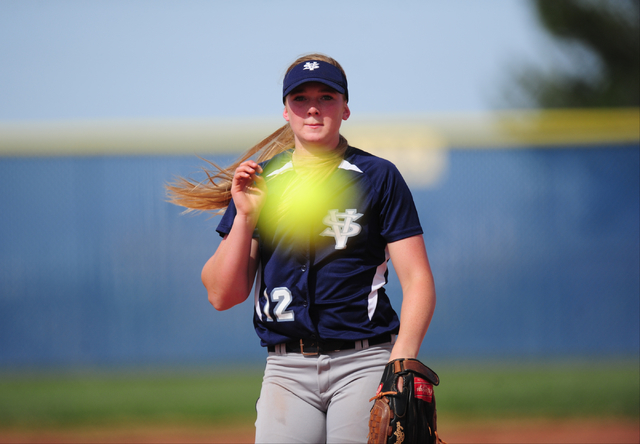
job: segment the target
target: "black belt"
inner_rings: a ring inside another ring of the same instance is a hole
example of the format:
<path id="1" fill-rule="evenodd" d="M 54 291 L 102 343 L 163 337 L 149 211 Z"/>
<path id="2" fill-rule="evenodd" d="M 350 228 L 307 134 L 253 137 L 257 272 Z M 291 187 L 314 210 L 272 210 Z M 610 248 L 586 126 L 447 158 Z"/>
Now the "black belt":
<path id="1" fill-rule="evenodd" d="M 301 353 L 304 355 L 312 355 L 325 354 L 331 352 L 346 350 L 355 349 L 357 343 L 362 343 L 366 340 L 360 340 L 354 341 L 334 339 L 300 339 L 299 342 L 291 341 L 284 344 L 287 353 Z M 384 334 L 366 339 L 369 346 L 377 345 L 392 342 L 392 334 Z M 268 352 L 276 352 L 276 346 L 268 346 Z"/>

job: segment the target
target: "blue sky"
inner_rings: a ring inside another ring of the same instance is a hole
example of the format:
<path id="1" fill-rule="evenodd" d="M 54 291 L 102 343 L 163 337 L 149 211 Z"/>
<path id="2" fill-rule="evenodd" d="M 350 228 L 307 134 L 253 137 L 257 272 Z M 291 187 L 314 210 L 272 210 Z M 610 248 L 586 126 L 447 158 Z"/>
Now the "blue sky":
<path id="1" fill-rule="evenodd" d="M 142 118 L 261 117 L 281 114 L 281 81 L 285 68 L 300 54 L 315 51 L 331 55 L 340 61 L 348 73 L 352 114 L 380 114 L 485 111 L 500 105 L 499 98 L 508 78 L 508 67 L 522 60 L 545 64 L 548 57 L 548 43 L 535 21 L 528 3 L 523 0 L 360 1 L 356 0 L 294 1 L 122 1 L 4 0 L 0 2 L 0 120 L 117 119 Z"/>

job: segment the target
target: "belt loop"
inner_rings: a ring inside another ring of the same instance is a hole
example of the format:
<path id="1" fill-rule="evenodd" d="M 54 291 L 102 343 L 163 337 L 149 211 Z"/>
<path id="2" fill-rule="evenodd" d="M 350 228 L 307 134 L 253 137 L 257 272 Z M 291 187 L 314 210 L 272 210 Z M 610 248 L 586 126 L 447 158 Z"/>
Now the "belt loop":
<path id="1" fill-rule="evenodd" d="M 286 344 L 284 343 L 280 343 L 275 346 L 275 350 L 277 355 L 285 355 L 286 353 Z"/>
<path id="2" fill-rule="evenodd" d="M 391 343 L 392 345 L 395 344 L 397 338 L 397 334 L 391 334 Z"/>

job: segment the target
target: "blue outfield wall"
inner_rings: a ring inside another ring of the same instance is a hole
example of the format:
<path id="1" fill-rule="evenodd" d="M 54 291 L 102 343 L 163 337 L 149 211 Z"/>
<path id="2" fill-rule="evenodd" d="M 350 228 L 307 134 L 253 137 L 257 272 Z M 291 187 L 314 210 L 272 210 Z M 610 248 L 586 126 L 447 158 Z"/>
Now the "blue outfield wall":
<path id="1" fill-rule="evenodd" d="M 218 217 L 181 215 L 182 210 L 165 202 L 163 184 L 177 175 L 190 175 L 203 164 L 194 156 L 103 157 L 0 157 L 0 332 L 0 367 L 142 364 L 182 365 L 237 360 L 257 361 L 266 356 L 252 329 L 252 299 L 222 314 L 210 307 L 200 280 L 200 269 L 220 241 L 215 230 Z M 639 355 L 640 287 L 640 148 L 634 144 L 583 148 L 460 149 L 448 151 L 447 170 L 438 183 L 426 188 L 413 188 L 436 281 L 438 300 L 436 312 L 421 353 L 456 358 L 479 357 L 519 357 Z M 387 288 L 398 310 L 402 299 L 394 274 Z M 209 158 L 224 165 L 232 158 L 217 156 Z"/>

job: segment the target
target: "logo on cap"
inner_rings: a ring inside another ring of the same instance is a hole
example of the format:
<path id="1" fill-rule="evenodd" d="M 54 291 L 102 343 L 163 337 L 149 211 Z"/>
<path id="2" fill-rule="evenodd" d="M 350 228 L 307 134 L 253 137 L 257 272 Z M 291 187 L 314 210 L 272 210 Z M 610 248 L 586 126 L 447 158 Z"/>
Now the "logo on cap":
<path id="1" fill-rule="evenodd" d="M 315 62 L 306 62 L 304 65 L 303 70 L 308 70 L 312 71 L 319 68 L 320 67 L 319 63 L 314 61 Z"/>

